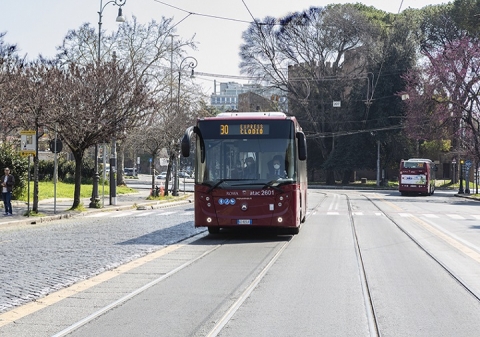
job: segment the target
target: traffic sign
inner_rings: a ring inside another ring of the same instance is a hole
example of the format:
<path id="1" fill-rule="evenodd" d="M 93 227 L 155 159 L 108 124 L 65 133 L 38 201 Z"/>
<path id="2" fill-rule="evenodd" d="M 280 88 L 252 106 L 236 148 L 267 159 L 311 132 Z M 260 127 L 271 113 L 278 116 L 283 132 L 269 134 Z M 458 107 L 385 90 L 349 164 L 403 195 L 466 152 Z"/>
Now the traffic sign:
<path id="1" fill-rule="evenodd" d="M 34 157 L 36 154 L 36 131 L 34 130 L 22 130 L 24 131 L 20 131 L 21 139 L 21 145 L 20 154 L 23 156 L 33 155 Z"/>

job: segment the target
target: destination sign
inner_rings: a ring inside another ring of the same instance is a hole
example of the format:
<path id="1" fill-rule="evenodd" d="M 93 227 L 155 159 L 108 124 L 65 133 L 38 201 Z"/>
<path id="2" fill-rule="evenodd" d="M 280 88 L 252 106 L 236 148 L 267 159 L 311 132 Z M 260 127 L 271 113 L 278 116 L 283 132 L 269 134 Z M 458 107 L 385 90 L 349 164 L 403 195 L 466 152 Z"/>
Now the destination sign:
<path id="1" fill-rule="evenodd" d="M 235 136 L 242 135 L 269 135 L 269 125 L 262 123 L 252 123 L 250 124 L 220 124 L 220 135 L 225 136 L 231 135 Z"/>

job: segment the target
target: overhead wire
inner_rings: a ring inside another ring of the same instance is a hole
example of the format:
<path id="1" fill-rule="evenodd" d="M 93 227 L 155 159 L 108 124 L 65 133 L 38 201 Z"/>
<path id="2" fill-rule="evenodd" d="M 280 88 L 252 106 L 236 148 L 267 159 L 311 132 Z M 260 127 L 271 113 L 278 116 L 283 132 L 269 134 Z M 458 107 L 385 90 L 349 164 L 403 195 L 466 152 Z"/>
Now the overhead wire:
<path id="1" fill-rule="evenodd" d="M 253 22 L 243 20 L 225 17 L 213 15 L 199 13 L 188 11 L 178 7 L 169 4 L 159 0 L 154 0 L 154 1 L 164 5 L 178 10 L 183 12 L 188 13 L 188 16 L 193 15 L 211 18 L 216 19 L 231 21 L 245 23 L 250 24 Z"/>
<path id="2" fill-rule="evenodd" d="M 202 17 L 206 17 L 215 19 L 222 20 L 237 22 L 249 24 L 255 23 L 258 25 L 270 25 L 274 26 L 277 25 L 281 26 L 285 24 L 278 22 L 267 22 L 269 23 L 262 22 L 258 22 L 258 20 L 250 21 L 243 20 L 234 18 L 226 17 L 215 15 L 205 14 L 196 12 L 192 12 L 172 5 L 162 1 L 158 0 L 154 0 L 154 2 L 156 2 L 166 6 L 169 7 L 176 9 L 183 12 L 188 13 L 187 17 L 191 15 L 199 16 Z M 175 25 L 175 26 L 179 24 L 180 22 Z M 183 21 L 184 19 L 180 20 Z"/>

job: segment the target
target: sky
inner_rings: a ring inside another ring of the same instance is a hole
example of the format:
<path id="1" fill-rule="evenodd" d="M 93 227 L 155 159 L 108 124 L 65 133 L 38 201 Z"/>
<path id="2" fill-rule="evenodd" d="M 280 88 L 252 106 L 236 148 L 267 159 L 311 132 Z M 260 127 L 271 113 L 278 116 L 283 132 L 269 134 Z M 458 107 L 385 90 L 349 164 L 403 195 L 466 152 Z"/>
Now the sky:
<path id="1" fill-rule="evenodd" d="M 396 13 L 407 8 L 421 8 L 428 5 L 447 3 L 447 0 L 364 0 L 360 1 L 310 0 L 156 0 L 126 0 L 123 8 L 123 14 L 129 21 L 134 15 L 140 23 L 147 24 L 153 20 L 160 22 L 162 17 L 172 18 L 177 30 L 175 34 L 185 39 L 195 36 L 194 40 L 198 43 L 198 49 L 187 51 L 188 55 L 197 59 L 198 63 L 194 71 L 211 74 L 240 76 L 238 50 L 242 42 L 241 33 L 248 28 L 248 23 L 240 21 L 251 22 L 253 17 L 260 20 L 266 16 L 282 17 L 290 13 L 304 10 L 314 6 L 319 7 L 335 3 L 354 3 L 358 2 L 389 12 Z M 22 56 L 26 54 L 28 59 L 35 59 L 40 54 L 46 57 L 53 57 L 56 53 L 56 47 L 60 45 L 69 30 L 78 28 L 87 21 L 98 30 L 98 14 L 101 4 L 105 6 L 103 10 L 102 29 L 110 32 L 116 30 L 117 23 L 115 21 L 119 8 L 113 5 L 113 1 L 103 0 L 0 0 L 0 32 L 6 32 L 5 41 L 10 44 L 16 44 Z M 243 83 L 243 80 L 220 76 L 198 78 L 208 94 L 212 93 L 214 80 L 218 83 L 231 81 Z M 231 20 L 218 19 L 213 17 L 223 17 Z"/>

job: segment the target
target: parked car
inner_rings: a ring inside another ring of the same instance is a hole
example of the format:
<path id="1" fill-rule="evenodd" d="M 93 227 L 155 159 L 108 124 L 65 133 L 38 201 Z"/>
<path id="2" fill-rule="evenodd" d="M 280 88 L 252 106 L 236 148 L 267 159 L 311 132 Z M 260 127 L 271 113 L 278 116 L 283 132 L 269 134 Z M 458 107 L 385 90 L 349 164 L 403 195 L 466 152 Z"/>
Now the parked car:
<path id="1" fill-rule="evenodd" d="M 133 168 L 124 168 L 124 172 L 125 176 L 136 176 L 136 170 Z"/>
<path id="2" fill-rule="evenodd" d="M 158 179 L 165 180 L 167 175 L 167 172 L 161 172 L 156 178 Z"/>
<path id="3" fill-rule="evenodd" d="M 178 173 L 178 177 L 181 178 L 191 178 L 191 177 L 187 172 L 183 171 L 179 171 Z"/>

